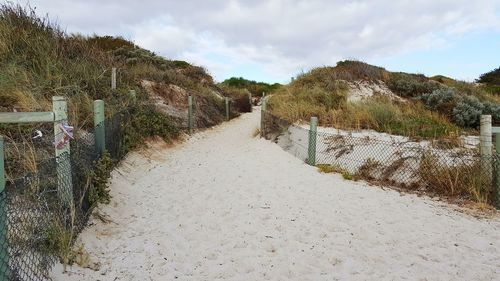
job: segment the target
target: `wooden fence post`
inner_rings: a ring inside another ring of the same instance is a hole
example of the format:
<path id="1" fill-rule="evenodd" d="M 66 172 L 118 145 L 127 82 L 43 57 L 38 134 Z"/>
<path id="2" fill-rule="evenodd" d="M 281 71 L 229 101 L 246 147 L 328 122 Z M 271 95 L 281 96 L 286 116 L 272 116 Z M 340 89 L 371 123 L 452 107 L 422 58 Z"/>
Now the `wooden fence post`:
<path id="1" fill-rule="evenodd" d="M 192 134 L 193 128 L 193 107 L 192 96 L 188 96 L 188 126 L 189 134 Z"/>
<path id="2" fill-rule="evenodd" d="M 0 280 L 10 280 L 9 255 L 8 232 L 7 199 L 7 195 L 5 189 L 6 182 L 5 178 L 4 165 L 4 140 L 3 136 L 0 136 Z"/>
<path id="3" fill-rule="evenodd" d="M 310 122 L 309 136 L 308 149 L 308 164 L 314 166 L 316 165 L 316 148 L 317 128 L 317 124 L 318 120 L 317 117 L 311 117 Z"/>
<path id="4" fill-rule="evenodd" d="M 73 201 L 72 178 L 71 170 L 70 149 L 70 145 L 69 142 L 60 147 L 55 148 L 56 163 L 58 190 L 59 197 L 63 203 L 67 205 L 67 207 L 73 208 Z M 54 133 L 56 142 L 65 136 L 61 125 L 67 124 L 67 103 L 65 98 L 60 96 L 55 96 L 52 98 L 53 102 L 54 124 Z"/>
<path id="5" fill-rule="evenodd" d="M 104 122 L 105 118 L 105 114 L 104 101 L 102 100 L 94 100 L 94 128 L 95 146 L 96 152 L 99 156 L 103 155 L 106 149 L 105 140 L 105 126 Z"/>
<path id="6" fill-rule="evenodd" d="M 230 115 L 229 108 L 229 98 L 227 97 L 225 97 L 225 107 L 226 121 L 229 121 L 230 118 L 229 113 Z"/>
<path id="7" fill-rule="evenodd" d="M 114 90 L 116 89 L 117 69 L 118 68 L 114 67 L 112 68 L 111 77 L 111 89 Z"/>

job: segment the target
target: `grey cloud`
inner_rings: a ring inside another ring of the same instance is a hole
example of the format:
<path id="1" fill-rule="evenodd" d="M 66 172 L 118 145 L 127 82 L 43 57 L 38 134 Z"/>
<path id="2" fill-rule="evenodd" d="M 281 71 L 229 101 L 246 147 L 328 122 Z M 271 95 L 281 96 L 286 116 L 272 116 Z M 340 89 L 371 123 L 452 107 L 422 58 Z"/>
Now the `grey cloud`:
<path id="1" fill-rule="evenodd" d="M 260 64 L 273 75 L 283 76 L 314 65 L 330 64 L 341 58 L 352 57 L 366 59 L 442 45 L 447 36 L 459 35 L 469 31 L 484 28 L 499 28 L 500 3 L 494 0 L 443 0 L 397 1 L 387 0 L 335 1 L 321 0 L 217 1 L 138 1 L 134 0 L 86 1 L 41 0 L 33 3 L 41 14 L 48 13 L 57 19 L 71 32 L 123 35 L 160 53 L 170 57 L 191 57 L 212 65 L 228 64 L 246 61 Z M 210 40 L 214 41 L 214 52 L 225 58 L 224 62 L 212 61 L 205 48 L 211 48 Z"/>

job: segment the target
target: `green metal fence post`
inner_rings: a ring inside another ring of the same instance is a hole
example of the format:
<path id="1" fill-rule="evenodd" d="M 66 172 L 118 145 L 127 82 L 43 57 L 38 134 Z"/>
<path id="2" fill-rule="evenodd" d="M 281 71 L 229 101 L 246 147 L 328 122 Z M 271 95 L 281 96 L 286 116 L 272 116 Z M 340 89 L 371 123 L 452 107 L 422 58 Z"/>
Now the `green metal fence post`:
<path id="1" fill-rule="evenodd" d="M 496 206 L 497 209 L 500 209 L 500 158 L 499 160 L 500 154 L 500 133 L 495 133 L 495 150 L 496 154 L 495 161 L 495 173 L 496 171 L 495 178 L 495 183 L 494 187 L 495 189 L 494 194 L 495 198 L 494 199 Z"/>
<path id="2" fill-rule="evenodd" d="M 117 71 L 116 67 L 113 67 L 111 73 L 111 89 L 114 90 L 116 89 L 116 71 Z"/>
<path id="3" fill-rule="evenodd" d="M 189 134 L 192 134 L 193 128 L 193 107 L 192 96 L 188 96 L 188 126 Z"/>
<path id="4" fill-rule="evenodd" d="M 266 99 L 264 98 L 262 99 L 261 108 L 261 120 L 260 129 L 261 137 L 264 137 L 265 124 L 265 120 L 266 104 Z"/>
<path id="5" fill-rule="evenodd" d="M 4 140 L 3 136 L 0 136 L 0 280 L 10 280 L 9 256 L 8 245 L 8 233 L 7 200 L 5 188 L 6 183 L 4 171 Z"/>
<path id="6" fill-rule="evenodd" d="M 104 101 L 102 100 L 95 100 L 94 103 L 94 127 L 95 147 L 96 151 L 99 156 L 103 155 L 105 151 L 106 147 L 105 146 L 105 138 L 104 109 L 105 111 L 104 105 Z"/>
<path id="7" fill-rule="evenodd" d="M 316 148 L 317 128 L 317 124 L 318 120 L 317 117 L 311 117 L 310 124 L 309 134 L 308 151 L 308 164 L 314 166 L 316 165 Z"/>
<path id="8" fill-rule="evenodd" d="M 250 111 L 251 113 L 253 109 L 252 99 L 252 95 L 251 92 L 248 92 L 249 99 Z"/>
<path id="9" fill-rule="evenodd" d="M 225 109 L 226 117 L 226 121 L 229 121 L 230 118 L 229 113 L 229 98 L 227 97 L 225 97 Z"/>
<path id="10" fill-rule="evenodd" d="M 135 103 L 137 99 L 136 92 L 135 90 L 130 90 L 129 93 L 129 95 L 133 103 Z"/>
<path id="11" fill-rule="evenodd" d="M 69 143 L 67 143 L 61 147 L 56 146 L 55 150 L 57 175 L 58 181 L 58 194 L 61 201 L 69 207 L 73 209 L 73 200 L 72 177 L 71 172 L 70 149 Z M 67 103 L 65 98 L 60 96 L 55 96 L 52 98 L 53 102 L 54 124 L 54 130 L 55 140 L 57 141 L 64 137 L 64 132 L 61 127 L 63 124 L 67 123 Z"/>

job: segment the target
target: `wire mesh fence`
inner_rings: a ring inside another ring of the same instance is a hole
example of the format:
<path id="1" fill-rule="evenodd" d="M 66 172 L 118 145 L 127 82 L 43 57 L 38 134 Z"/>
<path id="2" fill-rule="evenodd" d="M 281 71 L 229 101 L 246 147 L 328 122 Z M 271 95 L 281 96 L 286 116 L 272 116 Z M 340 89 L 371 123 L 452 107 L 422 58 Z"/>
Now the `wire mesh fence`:
<path id="1" fill-rule="evenodd" d="M 407 137 L 369 131 L 347 131 L 330 128 L 321 128 L 314 134 L 316 143 L 314 150 L 315 164 L 327 170 L 342 173 L 345 178 L 352 179 L 361 179 L 383 184 L 439 194 L 495 204 L 498 204 L 498 184 L 500 179 L 497 175 L 500 163 L 499 156 L 495 153 L 490 156 L 481 156 L 478 149 L 479 140 L 475 138 L 466 138 L 459 141 L 450 142 L 439 140 L 416 141 Z M 309 141 L 310 130 L 308 125 L 300 125 L 280 118 L 265 110 L 262 114 L 262 136 L 273 141 L 295 156 L 309 163 L 311 152 Z"/>
<path id="2" fill-rule="evenodd" d="M 5 162 L 6 184 L 4 192 L 0 192 L 0 280 L 47 280 L 52 267 L 59 258 L 63 262 L 68 262 L 68 257 L 64 256 L 78 234 L 85 226 L 94 205 L 91 195 L 95 187 L 90 179 L 100 155 L 96 152 L 94 131 L 81 129 L 74 132 L 74 139 L 70 141 L 71 152 L 54 157 L 54 134 L 48 130 L 36 139 L 10 139 L 5 142 Z M 107 130 L 106 146 L 111 157 L 116 162 L 124 156 L 124 126 L 129 117 L 128 109 L 105 120 L 103 124 Z"/>

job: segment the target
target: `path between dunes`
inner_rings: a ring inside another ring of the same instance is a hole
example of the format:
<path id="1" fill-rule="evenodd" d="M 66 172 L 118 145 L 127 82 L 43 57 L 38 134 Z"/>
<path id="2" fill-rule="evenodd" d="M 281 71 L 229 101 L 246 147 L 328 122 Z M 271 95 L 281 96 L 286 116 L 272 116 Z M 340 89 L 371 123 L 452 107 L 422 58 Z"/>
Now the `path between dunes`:
<path id="1" fill-rule="evenodd" d="M 480 220 L 453 210 L 445 204 L 412 195 L 402 195 L 395 191 L 343 180 L 337 175 L 323 174 L 287 153 L 275 144 L 252 136 L 259 123 L 260 114 L 258 110 L 215 128 L 196 134 L 184 143 L 168 148 L 157 145 L 141 153 L 132 153 L 114 173 L 111 187 L 112 199 L 110 205 L 100 206 L 100 212 L 113 220 L 106 224 L 97 219 L 91 219 L 90 226 L 79 236 L 92 261 L 101 264 L 97 270 L 75 266 L 67 268 L 68 273 L 62 273 L 62 265 L 56 266 L 51 275 L 56 280 L 339 280 L 500 280 L 500 219 Z"/>

